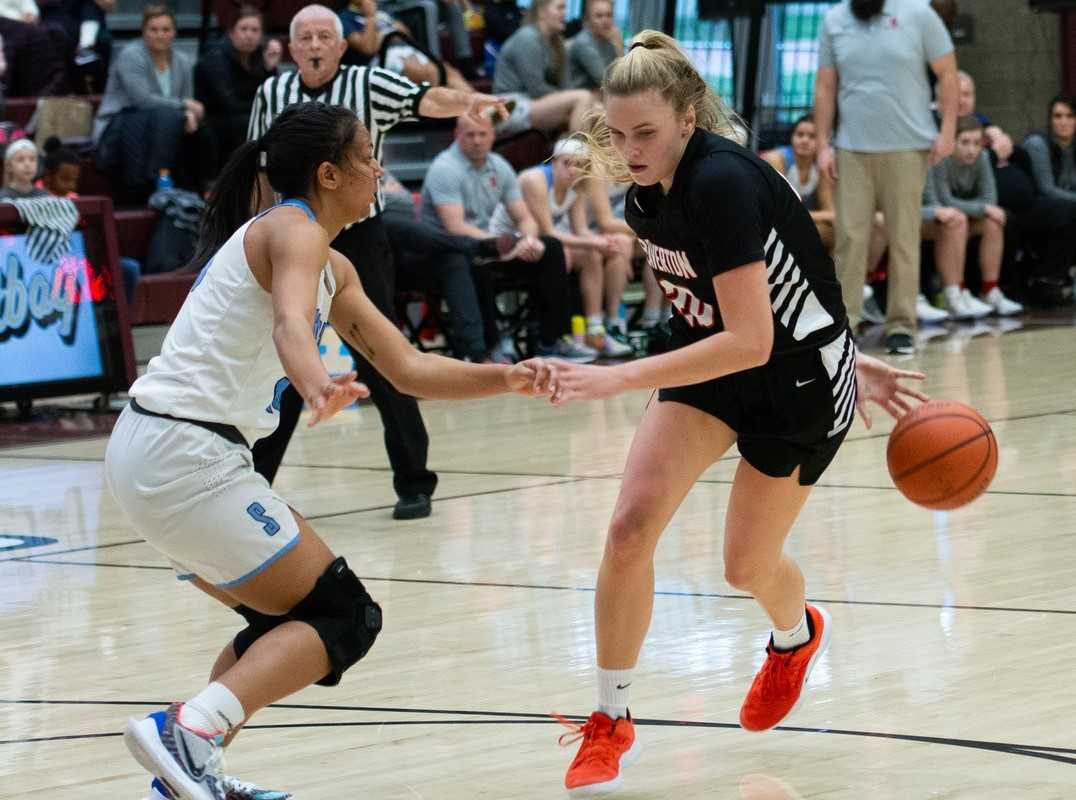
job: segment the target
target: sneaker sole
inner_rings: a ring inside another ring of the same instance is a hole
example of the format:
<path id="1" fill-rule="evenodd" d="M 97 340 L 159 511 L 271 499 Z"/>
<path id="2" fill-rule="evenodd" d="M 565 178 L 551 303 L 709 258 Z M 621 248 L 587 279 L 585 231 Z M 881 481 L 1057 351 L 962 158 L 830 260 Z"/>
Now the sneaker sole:
<path id="1" fill-rule="evenodd" d="M 641 753 L 641 744 L 637 737 L 631 748 L 622 755 L 620 761 L 620 774 L 612 780 L 601 783 L 582 786 L 567 790 L 569 797 L 574 798 L 583 798 L 607 795 L 616 791 L 621 787 L 623 780 L 623 770 L 637 761 Z"/>
<path id="2" fill-rule="evenodd" d="M 806 696 L 805 690 L 811 674 L 816 663 L 828 647 L 832 623 L 830 614 L 823 608 L 819 606 L 813 606 L 823 618 L 823 630 L 821 643 L 809 661 L 800 694 L 796 702 L 784 717 L 768 728 L 754 730 L 742 728 L 746 732 L 754 734 L 766 732 L 786 722 L 792 717 L 801 706 Z"/>
<path id="3" fill-rule="evenodd" d="M 138 719 L 130 718 L 124 732 L 124 742 L 128 750 L 138 763 L 148 772 L 165 783 L 169 790 L 181 800 L 215 800 L 210 793 L 190 779 L 181 769 L 161 742 L 155 721 L 147 718 Z"/>

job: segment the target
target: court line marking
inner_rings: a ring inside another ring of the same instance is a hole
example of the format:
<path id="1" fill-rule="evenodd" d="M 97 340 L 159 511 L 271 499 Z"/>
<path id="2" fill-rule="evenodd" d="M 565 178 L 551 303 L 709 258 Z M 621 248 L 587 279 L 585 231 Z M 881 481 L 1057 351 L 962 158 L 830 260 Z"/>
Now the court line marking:
<path id="1" fill-rule="evenodd" d="M 50 551 L 39 553 L 41 557 L 51 556 L 96 550 L 106 549 L 134 544 L 144 543 L 144 539 L 136 539 L 110 543 L 89 545 L 66 550 Z M 22 561 L 34 557 L 33 555 L 25 555 L 23 556 L 0 558 L 0 563 L 18 561 Z"/>
<path id="2" fill-rule="evenodd" d="M 255 724 L 245 726 L 246 730 L 356 727 L 430 725 L 533 724 L 556 724 L 549 714 L 463 710 L 420 709 L 287 704 L 273 704 L 270 708 L 309 710 L 358 711 L 427 715 L 464 716 L 471 719 L 421 720 L 372 720 L 335 722 Z M 777 726 L 776 731 L 871 738 L 961 747 L 1035 758 L 1076 765 L 1076 749 L 960 738 L 801 726 Z M 636 725 L 643 727 L 674 727 L 716 730 L 740 730 L 741 726 L 733 723 L 641 718 L 634 720 Z M 73 705 L 121 705 L 159 708 L 168 704 L 163 702 L 117 701 L 17 700 L 3 699 L 0 703 L 8 704 Z M 7 740 L 0 740 L 0 745 L 38 743 L 121 736 L 121 731 L 88 734 L 77 734 Z M 587 717 L 575 715 L 564 715 L 570 721 L 583 722 Z"/>
<path id="3" fill-rule="evenodd" d="M 29 453 L 8 453 L 0 446 L 0 459 L 71 461 L 91 462 L 105 460 L 101 457 L 52 455 L 36 455 Z M 1076 414 L 1076 407 L 1004 417 L 986 418 L 989 423 L 996 423 L 1027 420 L 1050 416 Z M 69 442 L 43 442 L 21 445 L 13 445 L 10 449 L 24 450 L 38 447 L 42 448 L 63 446 Z M 389 467 L 373 467 L 330 465 L 293 465 L 296 466 L 314 468 L 346 468 L 388 471 Z M 873 440 L 887 437 L 889 432 L 846 438 L 845 443 Z M 82 443 L 90 441 L 107 441 L 108 437 L 103 435 L 95 437 L 86 437 L 73 440 Z M 284 461 L 281 466 L 294 466 Z M 517 474 L 515 473 L 495 473 L 499 474 Z"/>
<path id="4" fill-rule="evenodd" d="M 829 599 L 806 597 L 807 602 L 827 605 L 910 608 L 938 610 L 985 611 L 1013 613 L 1076 615 L 1076 610 L 952 604 L 940 604 L 888 601 Z M 360 579 L 367 582 L 378 582 L 452 586 L 467 588 L 501 588 L 591 593 L 597 591 L 594 587 L 478 581 L 465 581 L 442 579 L 396 578 L 360 575 Z M 158 570 L 172 570 L 169 566 L 156 565 L 50 560 L 47 553 L 39 556 L 26 556 L 23 560 L 31 564 Z M 755 600 L 751 595 L 665 590 L 655 590 L 654 597 L 669 597 L 728 600 Z"/>

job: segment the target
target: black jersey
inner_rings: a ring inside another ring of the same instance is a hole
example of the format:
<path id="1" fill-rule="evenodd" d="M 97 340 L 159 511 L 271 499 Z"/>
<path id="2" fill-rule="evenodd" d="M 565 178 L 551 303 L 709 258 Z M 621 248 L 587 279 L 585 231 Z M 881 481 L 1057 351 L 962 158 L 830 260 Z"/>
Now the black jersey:
<path id="1" fill-rule="evenodd" d="M 626 203 L 626 220 L 638 236 L 661 287 L 681 318 L 677 328 L 698 341 L 723 329 L 712 280 L 715 275 L 758 261 L 765 261 L 774 321 L 773 356 L 821 346 L 835 339 L 846 327 L 846 314 L 833 263 L 808 212 L 787 180 L 754 153 L 720 136 L 698 129 L 688 143 L 667 196 L 659 185 L 630 187 Z"/>

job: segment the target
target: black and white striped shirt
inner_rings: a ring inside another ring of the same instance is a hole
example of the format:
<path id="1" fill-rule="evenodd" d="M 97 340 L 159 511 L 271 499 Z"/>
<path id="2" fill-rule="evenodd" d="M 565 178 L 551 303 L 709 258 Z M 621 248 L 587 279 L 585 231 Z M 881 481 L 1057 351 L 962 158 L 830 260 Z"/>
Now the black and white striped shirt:
<path id="1" fill-rule="evenodd" d="M 262 83 L 256 94 L 248 126 L 248 141 L 262 136 L 277 115 L 286 107 L 300 102 L 317 101 L 352 109 L 371 133 L 374 157 L 381 161 L 384 136 L 398 121 L 418 118 L 418 108 L 429 85 L 419 85 L 389 70 L 356 66 L 340 66 L 335 77 L 316 94 L 312 94 L 302 83 L 298 71 L 270 77 Z M 375 216 L 384 210 L 380 187 L 370 216 Z"/>

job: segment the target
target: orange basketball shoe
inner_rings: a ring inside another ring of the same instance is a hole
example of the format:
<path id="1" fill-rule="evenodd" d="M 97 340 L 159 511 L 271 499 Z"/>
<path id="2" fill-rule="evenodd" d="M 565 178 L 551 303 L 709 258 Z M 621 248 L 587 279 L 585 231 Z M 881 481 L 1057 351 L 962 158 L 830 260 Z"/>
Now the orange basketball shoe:
<path id="1" fill-rule="evenodd" d="M 636 760 L 641 748 L 635 736 L 634 724 L 630 716 L 614 720 L 602 712 L 595 711 L 584 725 L 574 725 L 558 715 L 553 716 L 572 729 L 571 733 L 562 734 L 559 741 L 564 747 L 582 739 L 582 743 L 566 774 L 565 785 L 570 797 L 578 798 L 598 796 L 613 793 L 622 783 L 621 770 Z"/>
<path id="2" fill-rule="evenodd" d="M 806 609 L 808 625 L 812 635 L 809 641 L 791 651 L 783 652 L 774 649 L 772 638 L 766 649 L 767 659 L 755 677 L 740 711 L 740 724 L 746 731 L 761 732 L 776 726 L 796 709 L 801 701 L 804 686 L 815 664 L 828 646 L 832 622 L 829 614 L 824 609 L 807 604 Z"/>

